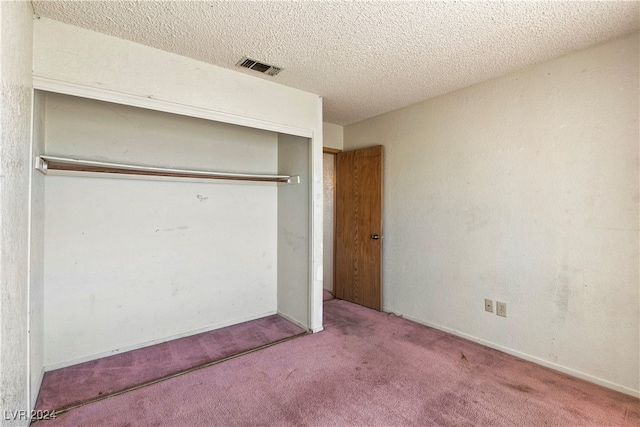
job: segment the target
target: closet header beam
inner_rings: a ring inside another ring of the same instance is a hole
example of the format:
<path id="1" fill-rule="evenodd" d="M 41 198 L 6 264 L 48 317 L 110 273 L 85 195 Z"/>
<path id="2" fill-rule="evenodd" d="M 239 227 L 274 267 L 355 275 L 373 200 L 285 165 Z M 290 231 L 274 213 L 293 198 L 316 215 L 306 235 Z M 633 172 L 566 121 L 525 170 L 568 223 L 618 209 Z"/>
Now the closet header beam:
<path id="1" fill-rule="evenodd" d="M 195 170 L 191 170 L 155 167 L 113 163 L 48 156 L 43 155 L 36 158 L 36 169 L 45 174 L 57 171 L 63 172 L 67 171 L 145 176 L 151 176 L 181 178 L 250 181 L 283 183 L 296 184 L 300 182 L 299 176 L 260 174 L 248 174 Z"/>

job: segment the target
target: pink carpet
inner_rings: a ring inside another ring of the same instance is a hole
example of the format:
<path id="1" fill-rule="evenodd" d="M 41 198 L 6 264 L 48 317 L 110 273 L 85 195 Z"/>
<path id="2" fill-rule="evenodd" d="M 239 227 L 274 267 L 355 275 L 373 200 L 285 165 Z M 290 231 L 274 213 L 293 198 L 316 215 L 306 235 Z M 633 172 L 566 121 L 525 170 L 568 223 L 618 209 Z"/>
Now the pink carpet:
<path id="1" fill-rule="evenodd" d="M 264 425 L 361 426 L 476 425 L 500 426 L 636 426 L 640 425 L 640 404 L 638 399 L 574 378 L 395 316 L 374 311 L 339 300 L 325 302 L 325 332 L 307 335 L 212 366 L 72 410 L 53 420 L 40 422 L 44 426 L 231 426 Z"/>
<path id="2" fill-rule="evenodd" d="M 61 409 L 98 398 L 216 361 L 295 336 L 306 333 L 303 329 L 277 315 L 267 317 L 139 349 L 45 373 L 35 409 L 42 410 Z"/>

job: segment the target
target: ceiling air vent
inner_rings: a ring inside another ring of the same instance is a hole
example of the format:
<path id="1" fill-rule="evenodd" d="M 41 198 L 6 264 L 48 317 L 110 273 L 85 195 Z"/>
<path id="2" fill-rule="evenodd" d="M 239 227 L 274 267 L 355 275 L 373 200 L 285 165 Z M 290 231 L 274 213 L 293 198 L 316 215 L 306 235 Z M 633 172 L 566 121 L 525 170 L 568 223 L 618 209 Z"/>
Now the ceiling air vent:
<path id="1" fill-rule="evenodd" d="M 254 70 L 270 76 L 274 76 L 278 74 L 282 69 L 282 68 L 260 62 L 256 60 L 251 59 L 247 57 L 244 57 L 235 65 L 246 68 Z"/>

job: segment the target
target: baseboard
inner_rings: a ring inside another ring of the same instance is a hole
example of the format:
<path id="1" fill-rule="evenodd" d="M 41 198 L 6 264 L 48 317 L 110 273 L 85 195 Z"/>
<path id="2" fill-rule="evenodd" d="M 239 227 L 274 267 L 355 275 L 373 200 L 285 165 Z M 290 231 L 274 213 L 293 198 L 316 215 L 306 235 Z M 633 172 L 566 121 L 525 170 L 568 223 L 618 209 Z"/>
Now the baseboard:
<path id="1" fill-rule="evenodd" d="M 44 372 L 55 370 L 106 357 L 162 343 L 185 337 L 215 330 L 241 323 L 269 316 L 275 314 L 279 314 L 274 311 L 269 311 L 264 313 L 245 317 L 215 324 L 205 327 L 177 334 L 153 340 L 124 347 L 115 350 L 103 352 L 97 354 L 48 365 L 44 367 Z"/>
<path id="2" fill-rule="evenodd" d="M 443 326 L 410 316 L 397 314 L 406 319 L 471 341 L 500 351 L 537 364 L 563 373 L 622 393 L 636 397 L 640 397 L 640 390 L 635 390 L 573 369 L 511 349 Z"/>

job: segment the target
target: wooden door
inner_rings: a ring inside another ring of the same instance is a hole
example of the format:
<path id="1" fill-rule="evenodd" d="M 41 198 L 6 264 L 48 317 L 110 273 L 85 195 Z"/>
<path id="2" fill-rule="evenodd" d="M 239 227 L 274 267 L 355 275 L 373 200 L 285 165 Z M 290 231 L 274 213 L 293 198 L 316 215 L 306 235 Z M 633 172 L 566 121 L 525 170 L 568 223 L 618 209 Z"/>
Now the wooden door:
<path id="1" fill-rule="evenodd" d="M 378 310 L 381 310 L 382 244 L 382 176 L 383 156 L 382 145 L 373 147 L 338 153 L 336 159 L 335 212 L 334 289 L 335 297 Z"/>

